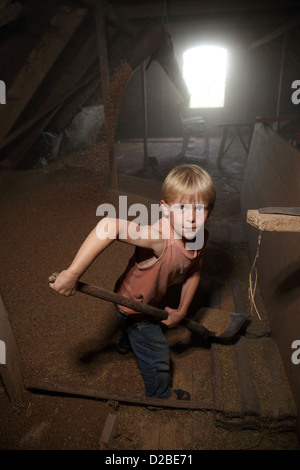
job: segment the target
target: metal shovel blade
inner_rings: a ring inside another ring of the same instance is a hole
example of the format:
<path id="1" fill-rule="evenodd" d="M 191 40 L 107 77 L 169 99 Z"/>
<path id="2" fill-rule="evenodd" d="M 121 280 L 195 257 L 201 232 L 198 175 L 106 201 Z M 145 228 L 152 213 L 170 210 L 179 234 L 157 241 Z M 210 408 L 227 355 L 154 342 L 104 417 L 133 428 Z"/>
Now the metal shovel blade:
<path id="1" fill-rule="evenodd" d="M 218 338 L 223 339 L 230 339 L 234 337 L 240 330 L 249 318 L 249 315 L 245 314 L 234 313 L 230 313 L 231 321 L 231 323 L 229 327 L 225 332 L 218 336 Z"/>
<path id="2" fill-rule="evenodd" d="M 220 309 L 207 307 L 201 307 L 197 314 L 201 317 L 199 321 L 200 325 L 210 328 L 210 334 L 206 335 L 216 338 L 214 339 L 232 339 L 240 330 L 249 318 L 249 315 L 245 314 L 236 313 L 232 313 L 228 311 Z"/>

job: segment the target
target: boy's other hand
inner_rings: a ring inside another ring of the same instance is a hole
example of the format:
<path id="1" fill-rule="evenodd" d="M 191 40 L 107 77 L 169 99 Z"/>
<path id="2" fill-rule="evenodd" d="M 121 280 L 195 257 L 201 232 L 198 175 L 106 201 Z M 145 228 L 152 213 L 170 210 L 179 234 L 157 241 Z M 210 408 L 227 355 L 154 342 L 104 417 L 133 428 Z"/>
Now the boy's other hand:
<path id="1" fill-rule="evenodd" d="M 77 289 L 77 287 L 78 279 L 67 270 L 65 270 L 60 273 L 57 277 L 54 283 L 49 283 L 50 288 L 51 288 L 60 294 L 66 296 L 70 296 L 75 294 Z"/>
<path id="2" fill-rule="evenodd" d="M 165 310 L 168 314 L 168 318 L 165 320 L 161 321 L 161 323 L 162 323 L 170 328 L 175 326 L 183 319 L 185 315 L 180 312 L 179 310 L 170 308 L 171 307 L 166 307 Z"/>

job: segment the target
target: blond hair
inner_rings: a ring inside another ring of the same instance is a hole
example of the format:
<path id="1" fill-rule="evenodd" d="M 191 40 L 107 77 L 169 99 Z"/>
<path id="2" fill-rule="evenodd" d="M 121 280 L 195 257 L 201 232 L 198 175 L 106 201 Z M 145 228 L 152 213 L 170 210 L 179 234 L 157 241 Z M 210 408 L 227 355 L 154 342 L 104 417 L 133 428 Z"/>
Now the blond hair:
<path id="1" fill-rule="evenodd" d="M 215 183 L 212 178 L 204 169 L 197 165 L 193 164 L 187 164 L 175 167 L 169 172 L 162 185 L 162 199 L 169 205 L 181 198 L 188 199 L 189 202 L 200 200 L 204 203 L 210 212 L 213 208 L 215 203 L 216 193 Z"/>

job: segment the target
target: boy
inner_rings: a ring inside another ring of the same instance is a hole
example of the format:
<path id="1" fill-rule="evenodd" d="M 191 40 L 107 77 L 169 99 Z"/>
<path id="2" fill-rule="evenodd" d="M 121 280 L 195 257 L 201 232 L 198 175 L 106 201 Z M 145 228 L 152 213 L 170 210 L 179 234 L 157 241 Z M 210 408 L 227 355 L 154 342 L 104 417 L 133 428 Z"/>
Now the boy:
<path id="1" fill-rule="evenodd" d="M 105 217 L 97 225 L 83 243 L 69 268 L 61 273 L 50 287 L 61 294 L 67 296 L 75 294 L 78 280 L 98 255 L 110 244 L 117 239 L 136 246 L 135 253 L 129 261 L 127 268 L 116 284 L 115 291 L 122 295 L 157 307 L 164 297 L 168 287 L 179 279 L 183 278 L 180 301 L 177 309 L 165 308 L 169 318 L 161 322 L 168 327 L 176 326 L 186 314 L 199 284 L 203 250 L 208 240 L 208 231 L 203 227 L 214 206 L 216 194 L 214 182 L 208 173 L 196 165 L 182 165 L 172 169 L 163 183 L 161 205 L 163 217 L 153 225 L 135 226 L 133 222 Z M 143 377 L 146 396 L 151 397 L 190 400 L 190 395 L 187 391 L 171 389 L 171 381 L 169 359 L 169 345 L 162 331 L 160 323 L 141 314 L 122 306 L 116 306 L 117 313 L 123 319 L 123 327 L 135 355 Z M 139 236 L 133 236 L 132 227 Z M 201 243 L 199 240 L 201 233 L 203 235 Z"/>

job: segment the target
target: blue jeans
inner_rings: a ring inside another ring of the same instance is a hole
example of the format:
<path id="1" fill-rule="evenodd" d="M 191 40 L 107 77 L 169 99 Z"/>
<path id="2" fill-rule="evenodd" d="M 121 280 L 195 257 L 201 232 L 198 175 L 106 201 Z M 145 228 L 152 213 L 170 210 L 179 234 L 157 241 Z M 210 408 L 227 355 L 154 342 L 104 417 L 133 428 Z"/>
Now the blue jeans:
<path id="1" fill-rule="evenodd" d="M 145 393 L 147 397 L 168 398 L 171 394 L 171 379 L 170 368 L 169 345 L 163 333 L 160 325 L 158 321 L 136 321 L 129 316 L 123 315 L 116 305 L 117 314 L 121 317 L 123 330 L 120 341 L 121 345 L 127 347 L 126 342 L 128 340 L 132 349 L 136 356 L 139 367 L 141 371 L 145 387 Z"/>

